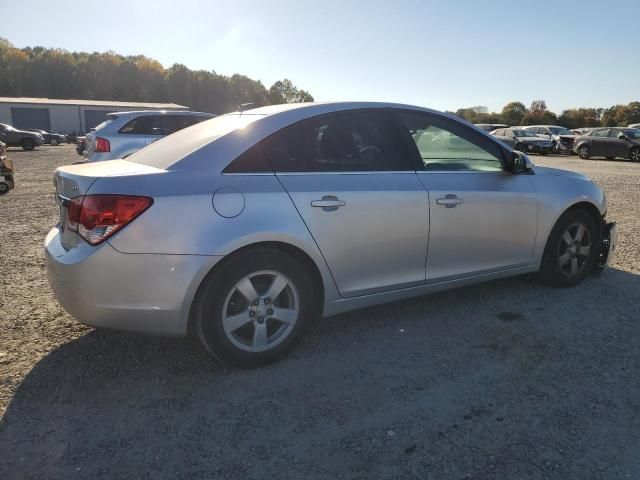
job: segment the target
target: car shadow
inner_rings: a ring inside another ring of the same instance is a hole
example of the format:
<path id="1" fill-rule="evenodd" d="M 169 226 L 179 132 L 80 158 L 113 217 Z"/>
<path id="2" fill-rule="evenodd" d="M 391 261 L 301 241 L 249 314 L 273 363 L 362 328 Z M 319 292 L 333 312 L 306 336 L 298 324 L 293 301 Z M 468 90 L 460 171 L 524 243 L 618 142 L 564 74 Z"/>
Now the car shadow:
<path id="1" fill-rule="evenodd" d="M 404 472 L 406 478 L 440 470 L 409 459 L 435 455 L 461 477 L 466 468 L 490 468 L 490 455 L 534 466 L 549 456 L 561 471 L 572 454 L 600 452 L 574 468 L 594 469 L 604 454 L 608 462 L 637 473 L 638 416 L 630 415 L 639 408 L 640 384 L 627 378 L 637 370 L 640 348 L 629 339 L 639 337 L 640 276 L 611 268 L 599 277 L 591 276 L 577 289 L 549 289 L 526 277 L 495 281 L 332 317 L 316 324 L 302 343 L 287 359 L 265 368 L 248 371 L 227 368 L 215 362 L 188 340 L 156 338 L 95 330 L 50 352 L 30 370 L 14 394 L 0 425 L 0 478 L 179 478 L 265 478 L 334 477 L 340 471 L 385 473 L 385 462 L 401 462 L 388 472 Z M 610 428 L 604 453 L 599 442 L 588 440 Z M 517 471 L 505 464 L 491 467 L 508 477 Z M 599 377 L 606 378 L 606 388 L 600 390 L 591 384 Z M 387 445 L 397 432 L 407 433 L 397 445 Z M 565 415 L 568 410 L 587 415 L 586 421 Z M 457 461 L 459 452 L 475 452 L 471 457 Z M 524 457 L 520 445 L 526 440 L 529 449 Z M 482 430 L 471 422 L 487 422 Z M 564 457 L 556 452 L 559 444 L 564 448 Z M 612 348 L 612 333 L 620 344 Z M 600 413 L 601 404 L 611 411 Z"/>

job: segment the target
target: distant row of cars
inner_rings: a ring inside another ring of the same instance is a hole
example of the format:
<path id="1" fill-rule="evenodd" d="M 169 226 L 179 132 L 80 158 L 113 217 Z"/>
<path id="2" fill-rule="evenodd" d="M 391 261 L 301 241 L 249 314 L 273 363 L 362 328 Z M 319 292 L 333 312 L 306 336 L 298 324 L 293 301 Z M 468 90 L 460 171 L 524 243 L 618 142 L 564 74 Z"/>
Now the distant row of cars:
<path id="1" fill-rule="evenodd" d="M 489 132 L 516 150 L 544 155 L 551 153 L 574 153 L 584 160 L 597 155 L 608 159 L 621 158 L 629 159 L 633 161 L 640 161 L 640 124 L 633 124 L 628 127 L 611 127 L 578 129 L 571 131 L 564 127 L 552 125 L 539 125 L 510 127 L 502 124 L 478 124 L 477 126 Z"/>
<path id="2" fill-rule="evenodd" d="M 0 123 L 0 140 L 9 147 L 20 147 L 27 151 L 33 150 L 38 146 L 43 144 L 58 145 L 67 142 L 67 137 L 62 134 L 47 132 L 44 130 L 28 128 L 29 129 L 18 129 L 10 125 Z"/>

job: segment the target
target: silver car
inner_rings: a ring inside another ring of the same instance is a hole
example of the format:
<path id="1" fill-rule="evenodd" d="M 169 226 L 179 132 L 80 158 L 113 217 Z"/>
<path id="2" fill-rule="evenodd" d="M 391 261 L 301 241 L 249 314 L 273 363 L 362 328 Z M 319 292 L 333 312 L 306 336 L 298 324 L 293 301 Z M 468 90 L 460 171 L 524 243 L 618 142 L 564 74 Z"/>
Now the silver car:
<path id="1" fill-rule="evenodd" d="M 585 176 L 572 172 L 533 166 L 528 158 L 458 117 L 419 107 L 378 103 L 323 103 L 265 107 L 221 116 L 180 131 L 123 160 L 59 167 L 54 175 L 61 220 L 45 239 L 47 273 L 56 298 L 72 316 L 89 325 L 157 334 L 184 335 L 190 332 L 216 357 L 230 365 L 253 367 L 275 361 L 292 348 L 315 318 L 502 277 L 540 271 L 542 278 L 553 285 L 574 286 L 592 271 L 605 266 L 617 240 L 615 225 L 604 221 L 608 206 L 603 191 Z"/>
<path id="2" fill-rule="evenodd" d="M 88 162 L 125 158 L 146 146 L 168 135 L 205 120 L 215 117 L 215 115 L 206 113 L 186 111 L 128 111 L 107 114 L 107 119 L 86 135 L 84 155 Z"/>

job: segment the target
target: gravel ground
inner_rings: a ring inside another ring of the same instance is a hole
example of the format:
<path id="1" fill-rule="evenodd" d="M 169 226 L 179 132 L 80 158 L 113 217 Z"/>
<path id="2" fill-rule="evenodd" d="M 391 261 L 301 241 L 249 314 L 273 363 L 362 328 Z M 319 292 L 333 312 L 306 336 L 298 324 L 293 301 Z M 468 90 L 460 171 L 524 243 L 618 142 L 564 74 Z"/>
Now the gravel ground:
<path id="1" fill-rule="evenodd" d="M 230 370 L 211 361 L 188 341 L 99 332 L 78 324 L 57 305 L 46 282 L 41 241 L 57 216 L 51 179 L 54 167 L 77 159 L 72 146 L 43 147 L 34 152 L 10 151 L 17 167 L 16 189 L 0 199 L 0 414 L 0 479 L 40 478 L 246 478 L 561 479 L 603 479 L 640 478 L 640 245 L 640 164 L 556 157 L 534 158 L 537 163 L 584 171 L 607 189 L 611 218 L 620 222 L 619 250 L 611 269 L 571 290 L 546 289 L 527 277 L 493 282 L 343 315 L 319 322 L 293 355 L 276 365 L 253 371 Z"/>

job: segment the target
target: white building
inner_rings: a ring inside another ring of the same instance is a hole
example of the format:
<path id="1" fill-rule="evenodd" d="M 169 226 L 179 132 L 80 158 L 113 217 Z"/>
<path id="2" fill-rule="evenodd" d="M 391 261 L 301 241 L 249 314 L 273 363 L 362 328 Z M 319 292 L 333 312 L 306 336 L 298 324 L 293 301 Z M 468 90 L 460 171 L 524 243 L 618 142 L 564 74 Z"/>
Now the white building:
<path id="1" fill-rule="evenodd" d="M 0 123 L 11 125 L 17 128 L 36 128 L 59 133 L 85 133 L 103 121 L 108 113 L 121 111 L 142 110 L 188 110 L 188 107 L 171 103 L 150 103 L 84 100 L 74 100 L 39 98 L 15 97 L 0 97 Z"/>

